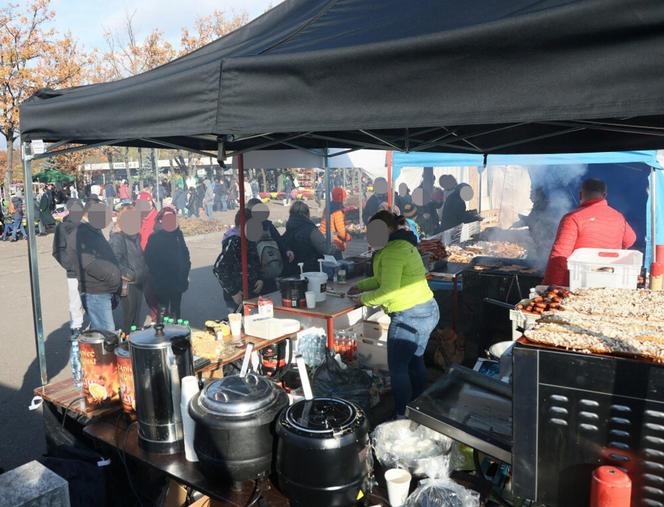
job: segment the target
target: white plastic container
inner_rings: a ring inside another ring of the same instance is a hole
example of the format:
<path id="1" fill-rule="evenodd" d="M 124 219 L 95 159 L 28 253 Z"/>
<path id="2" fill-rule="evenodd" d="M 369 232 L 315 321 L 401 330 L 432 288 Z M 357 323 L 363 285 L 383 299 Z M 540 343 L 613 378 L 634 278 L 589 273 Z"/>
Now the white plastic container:
<path id="1" fill-rule="evenodd" d="M 381 310 L 366 318 L 363 323 L 363 330 L 362 335 L 366 338 L 370 338 L 376 340 L 387 340 L 387 334 L 391 321 L 390 317 Z"/>
<path id="2" fill-rule="evenodd" d="M 328 279 L 328 275 L 323 272 L 305 272 L 301 275 L 308 280 L 308 291 L 313 291 L 316 295 L 316 302 L 321 302 L 325 301 L 326 297 L 326 292 Z"/>
<path id="3" fill-rule="evenodd" d="M 570 290 L 575 290 L 579 288 L 617 288 L 636 289 L 643 262 L 643 255 L 640 251 L 630 250 L 606 249 L 581 248 L 574 251 L 568 259 L 568 266 L 570 278 Z"/>
<path id="4" fill-rule="evenodd" d="M 387 335 L 382 339 L 376 339 L 365 337 L 358 337 L 357 342 L 357 354 L 359 365 L 364 368 L 369 368 L 373 370 L 388 371 Z"/>

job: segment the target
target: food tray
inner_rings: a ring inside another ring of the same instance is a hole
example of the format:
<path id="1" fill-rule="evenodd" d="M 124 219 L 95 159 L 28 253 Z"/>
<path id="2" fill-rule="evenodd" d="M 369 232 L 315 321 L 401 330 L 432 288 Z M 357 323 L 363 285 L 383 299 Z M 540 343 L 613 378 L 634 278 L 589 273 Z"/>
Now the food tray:
<path id="1" fill-rule="evenodd" d="M 512 339 L 515 340 L 519 339 L 523 334 L 523 332 L 533 328 L 540 316 L 532 313 L 522 311 L 515 308 L 509 311 L 511 323 L 512 323 Z M 530 300 L 526 298 L 517 303 L 526 306 Z"/>

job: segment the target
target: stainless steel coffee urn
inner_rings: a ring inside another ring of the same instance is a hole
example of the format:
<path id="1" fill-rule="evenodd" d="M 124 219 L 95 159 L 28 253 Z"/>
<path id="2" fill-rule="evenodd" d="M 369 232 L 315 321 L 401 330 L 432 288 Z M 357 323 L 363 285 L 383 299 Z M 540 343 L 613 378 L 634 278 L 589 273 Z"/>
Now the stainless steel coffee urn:
<path id="1" fill-rule="evenodd" d="M 153 327 L 131 333 L 129 340 L 135 390 L 139 445 L 146 451 L 167 454 L 177 453 L 183 450 L 183 433 L 180 406 L 180 379 L 185 376 L 194 375 L 193 358 L 189 327 L 158 324 Z"/>

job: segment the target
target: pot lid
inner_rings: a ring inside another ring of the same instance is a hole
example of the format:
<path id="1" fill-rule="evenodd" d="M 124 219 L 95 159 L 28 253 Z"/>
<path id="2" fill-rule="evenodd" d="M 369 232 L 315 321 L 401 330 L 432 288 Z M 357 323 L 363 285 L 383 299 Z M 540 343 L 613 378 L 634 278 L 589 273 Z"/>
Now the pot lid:
<path id="1" fill-rule="evenodd" d="M 104 344 L 105 349 L 112 350 L 116 347 L 119 339 L 117 335 L 109 331 L 88 330 L 79 335 L 79 342 L 93 344 Z"/>
<path id="2" fill-rule="evenodd" d="M 169 347 L 174 339 L 181 338 L 189 338 L 190 335 L 189 328 L 181 325 L 166 325 L 158 324 L 158 325 L 134 332 L 129 335 L 129 341 L 133 347 L 156 349 Z"/>
<path id="3" fill-rule="evenodd" d="M 297 403 L 288 408 L 286 415 L 286 420 L 294 426 L 303 431 L 313 433 L 326 433 L 343 431 L 354 423 L 357 416 L 357 412 L 354 406 L 348 402 L 344 400 L 333 398 L 315 398 L 312 400 L 304 400 Z"/>
<path id="4" fill-rule="evenodd" d="M 253 413 L 273 403 L 278 394 L 276 387 L 273 382 L 265 377 L 250 373 L 243 378 L 238 375 L 223 378 L 209 383 L 204 387 L 198 400 L 203 409 L 216 415 L 245 415 Z"/>

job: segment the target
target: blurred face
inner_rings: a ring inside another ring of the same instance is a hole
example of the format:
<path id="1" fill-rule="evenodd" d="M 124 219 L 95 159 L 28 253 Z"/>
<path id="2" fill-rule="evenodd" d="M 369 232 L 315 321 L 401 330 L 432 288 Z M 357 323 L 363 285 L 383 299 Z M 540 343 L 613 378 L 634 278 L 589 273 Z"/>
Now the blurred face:
<path id="1" fill-rule="evenodd" d="M 87 214 L 87 221 L 90 225 L 96 229 L 101 230 L 108 226 L 112 220 L 112 210 L 103 203 L 93 203 L 89 210 Z"/>
<path id="2" fill-rule="evenodd" d="M 120 228 L 125 234 L 130 235 L 134 235 L 138 234 L 140 230 L 141 216 L 140 212 L 134 207 L 130 207 L 122 211 L 118 217 L 118 223 Z"/>
<path id="3" fill-rule="evenodd" d="M 168 232 L 174 232 L 177 228 L 177 216 L 173 213 L 167 213 L 162 217 L 161 224 L 163 229 Z"/>

